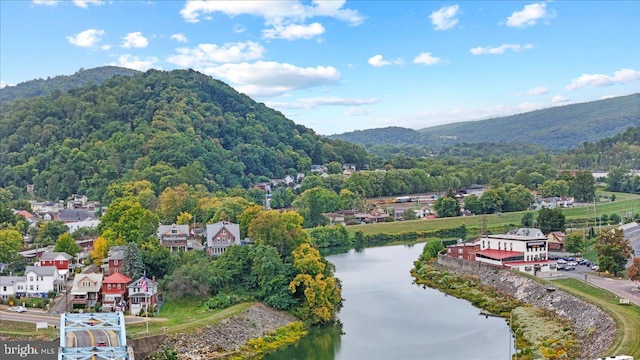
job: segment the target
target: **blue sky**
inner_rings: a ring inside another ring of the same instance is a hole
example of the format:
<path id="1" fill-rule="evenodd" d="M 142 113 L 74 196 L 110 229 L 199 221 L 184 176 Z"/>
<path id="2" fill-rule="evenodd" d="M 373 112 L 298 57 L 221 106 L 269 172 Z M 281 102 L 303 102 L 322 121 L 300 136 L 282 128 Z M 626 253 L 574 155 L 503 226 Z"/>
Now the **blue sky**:
<path id="1" fill-rule="evenodd" d="M 419 129 L 435 125 L 514 114 L 542 108 L 640 92 L 640 1 L 365 1 L 110 1 L 88 0 L 60 1 L 4 1 L 0 1 L 0 79 L 2 87 L 33 79 L 73 74 L 78 70 L 113 64 L 138 70 L 192 68 L 212 76 L 323 135 L 391 126 Z"/>

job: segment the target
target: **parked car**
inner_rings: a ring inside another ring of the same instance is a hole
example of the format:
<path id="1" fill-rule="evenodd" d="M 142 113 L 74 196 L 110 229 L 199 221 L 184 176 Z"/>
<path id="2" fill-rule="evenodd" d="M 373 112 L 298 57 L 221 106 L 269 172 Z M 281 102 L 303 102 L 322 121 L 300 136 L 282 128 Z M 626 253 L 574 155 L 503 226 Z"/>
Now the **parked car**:
<path id="1" fill-rule="evenodd" d="M 23 306 L 15 306 L 7 309 L 8 311 L 22 313 L 27 311 L 27 309 Z"/>
<path id="2" fill-rule="evenodd" d="M 565 272 L 566 271 L 575 270 L 575 266 L 573 265 L 568 265 L 564 267 Z"/>
<path id="3" fill-rule="evenodd" d="M 591 270 L 596 271 L 600 270 L 599 269 L 599 266 L 597 264 L 593 264 L 591 267 Z"/>

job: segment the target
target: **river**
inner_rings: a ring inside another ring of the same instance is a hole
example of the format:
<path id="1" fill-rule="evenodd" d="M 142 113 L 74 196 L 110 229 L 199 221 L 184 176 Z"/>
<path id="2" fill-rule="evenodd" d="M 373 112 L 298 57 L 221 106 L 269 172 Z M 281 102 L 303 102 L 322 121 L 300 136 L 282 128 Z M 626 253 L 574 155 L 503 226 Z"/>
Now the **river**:
<path id="1" fill-rule="evenodd" d="M 264 360 L 341 360 L 380 359 L 427 360 L 454 359 L 458 360 L 509 359 L 510 335 L 505 319 L 480 316 L 479 310 L 466 301 L 447 296 L 436 290 L 413 285 L 410 270 L 422 251 L 424 243 L 411 246 L 404 245 L 365 249 L 359 252 L 352 250 L 347 253 L 327 256 L 328 260 L 336 266 L 335 274 L 342 282 L 344 305 L 338 315 L 339 324 L 312 329 L 309 334 L 297 344 L 267 356 Z"/>

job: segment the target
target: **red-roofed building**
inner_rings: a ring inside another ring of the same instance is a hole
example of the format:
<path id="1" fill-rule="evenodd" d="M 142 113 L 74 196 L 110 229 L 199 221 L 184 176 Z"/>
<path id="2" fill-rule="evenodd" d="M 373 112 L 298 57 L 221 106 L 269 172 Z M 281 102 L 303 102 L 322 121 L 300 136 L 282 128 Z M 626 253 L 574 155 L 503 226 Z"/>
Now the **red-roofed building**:
<path id="1" fill-rule="evenodd" d="M 555 262 L 548 261 L 547 238 L 539 229 L 531 228 L 521 228 L 513 232 L 507 234 L 493 235 L 486 235 L 477 240 L 480 244 L 480 251 L 476 252 L 476 261 L 498 266 L 510 268 L 535 275 L 539 272 L 546 272 L 555 270 Z"/>
<path id="2" fill-rule="evenodd" d="M 103 311 L 124 311 L 128 300 L 128 296 L 127 285 L 132 282 L 132 279 L 120 273 L 113 273 L 113 274 L 104 279 L 102 283 L 102 301 Z"/>

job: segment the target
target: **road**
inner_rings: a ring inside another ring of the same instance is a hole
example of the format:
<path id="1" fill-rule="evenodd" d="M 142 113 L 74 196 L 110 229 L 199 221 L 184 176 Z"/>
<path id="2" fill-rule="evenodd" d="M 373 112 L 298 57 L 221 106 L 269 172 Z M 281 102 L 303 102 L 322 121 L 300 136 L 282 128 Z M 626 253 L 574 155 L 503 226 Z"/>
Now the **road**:
<path id="1" fill-rule="evenodd" d="M 111 330 L 105 330 L 96 329 L 92 330 L 86 330 L 67 332 L 66 343 L 65 347 L 91 347 L 98 346 L 101 344 L 105 344 L 101 346 L 120 346 L 116 333 Z"/>
<path id="2" fill-rule="evenodd" d="M 591 284 L 598 287 L 606 290 L 616 295 L 621 298 L 629 299 L 630 302 L 640 306 L 640 293 L 634 283 L 625 279 L 617 279 L 601 276 L 599 274 L 592 271 L 586 266 L 582 265 L 577 265 L 575 270 L 570 271 L 558 270 L 558 274 L 551 277 L 545 276 L 546 279 L 555 279 L 571 277 Z"/>
<path id="3" fill-rule="evenodd" d="M 0 320 L 7 320 L 25 322 L 33 323 L 40 322 L 47 322 L 51 326 L 60 327 L 60 315 L 50 315 L 44 312 L 34 311 L 30 310 L 24 313 L 20 313 L 10 312 L 4 310 L 0 310 Z M 146 321 L 146 317 L 125 316 L 125 324 L 133 324 L 142 323 Z"/>

